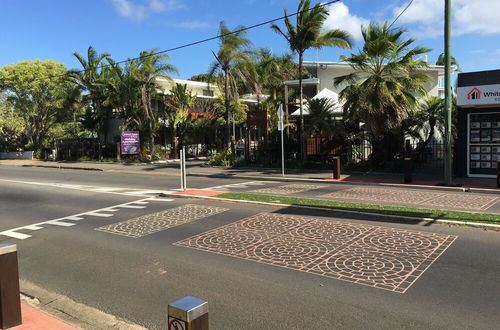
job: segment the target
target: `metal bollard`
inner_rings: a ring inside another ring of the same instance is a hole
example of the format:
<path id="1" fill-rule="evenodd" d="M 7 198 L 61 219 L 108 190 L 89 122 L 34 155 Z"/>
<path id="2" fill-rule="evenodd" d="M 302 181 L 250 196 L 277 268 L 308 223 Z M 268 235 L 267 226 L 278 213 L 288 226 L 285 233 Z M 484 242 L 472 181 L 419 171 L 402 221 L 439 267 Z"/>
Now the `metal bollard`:
<path id="1" fill-rule="evenodd" d="M 497 176 L 497 188 L 500 188 L 500 160 L 498 161 L 497 162 L 497 170 L 496 168 Z"/>
<path id="2" fill-rule="evenodd" d="M 404 183 L 411 183 L 412 181 L 412 159 L 408 157 L 405 157 L 404 160 Z"/>
<path id="3" fill-rule="evenodd" d="M 20 296 L 17 251 L 17 246 L 14 244 L 0 244 L 0 328 L 5 329 L 22 324 Z"/>
<path id="4" fill-rule="evenodd" d="M 189 296 L 187 296 L 168 305 L 168 330 L 209 330 L 208 317 L 208 301 Z"/>
<path id="5" fill-rule="evenodd" d="M 340 157 L 336 156 L 332 158 L 333 160 L 333 179 L 340 179 Z"/>

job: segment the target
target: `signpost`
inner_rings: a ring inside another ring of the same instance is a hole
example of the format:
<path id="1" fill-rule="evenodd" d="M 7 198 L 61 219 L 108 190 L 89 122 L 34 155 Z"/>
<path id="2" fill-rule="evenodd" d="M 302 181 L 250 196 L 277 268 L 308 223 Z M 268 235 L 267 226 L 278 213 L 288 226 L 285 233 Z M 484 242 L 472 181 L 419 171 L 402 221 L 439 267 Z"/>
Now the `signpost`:
<path id="1" fill-rule="evenodd" d="M 283 106 L 281 103 L 278 109 L 278 129 L 281 133 L 281 150 L 282 162 L 281 160 L 282 166 L 282 176 L 286 175 L 285 174 L 284 164 L 284 143 L 283 134 L 284 128 L 283 115 Z"/>
<path id="2" fill-rule="evenodd" d="M 187 187 L 186 182 L 186 162 L 185 164 L 186 158 L 185 148 L 184 145 L 180 151 L 180 159 L 181 179 L 181 189 L 182 191 L 186 191 Z"/>
<path id="3" fill-rule="evenodd" d="M 209 330 L 208 315 L 208 302 L 198 298 L 187 296 L 168 305 L 168 330 Z"/>
<path id="4" fill-rule="evenodd" d="M 139 132 L 137 131 L 122 131 L 121 134 L 121 154 L 126 155 L 135 155 L 140 153 L 140 139 Z"/>

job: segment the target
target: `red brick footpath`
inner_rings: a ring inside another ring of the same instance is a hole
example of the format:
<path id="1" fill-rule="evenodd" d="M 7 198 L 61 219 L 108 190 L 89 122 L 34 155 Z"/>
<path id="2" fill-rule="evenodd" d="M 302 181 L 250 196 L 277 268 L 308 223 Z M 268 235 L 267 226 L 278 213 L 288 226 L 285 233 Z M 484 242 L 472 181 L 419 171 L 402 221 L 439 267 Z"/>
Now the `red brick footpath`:
<path id="1" fill-rule="evenodd" d="M 9 329 L 16 330 L 71 330 L 78 329 L 65 323 L 54 317 L 44 313 L 23 302 L 21 304 L 22 318 L 22 325 L 17 326 Z"/>

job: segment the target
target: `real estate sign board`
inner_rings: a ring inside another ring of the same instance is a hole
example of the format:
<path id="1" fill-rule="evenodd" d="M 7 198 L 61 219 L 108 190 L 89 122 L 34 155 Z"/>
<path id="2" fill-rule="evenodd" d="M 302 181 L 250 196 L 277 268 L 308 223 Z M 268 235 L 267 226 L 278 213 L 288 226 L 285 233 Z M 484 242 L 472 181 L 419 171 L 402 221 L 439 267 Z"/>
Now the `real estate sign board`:
<path id="1" fill-rule="evenodd" d="M 140 152 L 140 139 L 139 132 L 137 131 L 122 131 L 121 134 L 121 154 L 126 155 L 132 155 L 139 154 Z"/>
<path id="2" fill-rule="evenodd" d="M 458 87 L 457 92 L 457 105 L 465 107 L 469 106 L 473 107 L 474 106 L 497 105 L 500 104 L 500 84 L 493 84 L 491 85 L 483 85 L 463 87 Z"/>

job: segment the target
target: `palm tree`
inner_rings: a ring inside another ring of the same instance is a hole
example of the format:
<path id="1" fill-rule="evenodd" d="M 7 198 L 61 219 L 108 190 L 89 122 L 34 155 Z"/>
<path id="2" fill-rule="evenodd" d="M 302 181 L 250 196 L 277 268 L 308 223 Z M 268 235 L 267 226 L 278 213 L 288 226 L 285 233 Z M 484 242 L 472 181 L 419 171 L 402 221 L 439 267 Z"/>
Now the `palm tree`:
<path id="1" fill-rule="evenodd" d="M 308 121 L 305 128 L 308 134 L 315 134 L 321 136 L 331 136 L 335 131 L 336 122 L 334 116 L 333 112 L 335 107 L 335 102 L 330 99 L 326 98 L 319 98 L 315 99 L 312 99 L 308 101 L 309 112 Z"/>
<path id="2" fill-rule="evenodd" d="M 225 147 L 232 147 L 230 140 L 230 119 L 231 99 L 236 101 L 239 97 L 237 85 L 237 78 L 243 76 L 241 69 L 242 64 L 248 61 L 251 54 L 249 47 L 252 43 L 246 37 L 246 31 L 240 31 L 244 28 L 240 25 L 233 31 L 229 30 L 224 22 L 220 22 L 219 29 L 219 49 L 216 55 L 214 52 L 216 60 L 211 66 L 209 73 L 212 78 L 217 72 L 222 73 L 224 82 L 223 83 L 225 107 L 226 130 L 225 139 Z"/>
<path id="3" fill-rule="evenodd" d="M 451 61 L 450 66 L 455 66 L 454 72 L 455 71 L 461 72 L 460 66 L 458 62 L 454 56 L 451 56 Z M 441 53 L 438 58 L 436 62 L 436 65 L 439 65 L 444 66 L 445 64 L 445 58 L 444 53 Z"/>
<path id="4" fill-rule="evenodd" d="M 170 59 L 168 55 L 164 54 L 159 54 L 157 48 L 149 51 L 144 51 L 140 53 L 138 65 L 133 69 L 132 74 L 136 80 L 141 82 L 142 84 L 140 88 L 142 107 L 147 127 L 147 131 L 149 148 L 149 152 L 152 156 L 154 152 L 154 139 L 158 123 L 157 116 L 153 108 L 152 101 L 157 92 L 155 85 L 155 79 L 158 78 L 172 79 L 167 75 L 170 73 L 177 73 L 177 69 L 172 65 L 165 62 Z"/>
<path id="5" fill-rule="evenodd" d="M 418 98 L 426 94 L 425 84 L 429 77 L 421 70 L 426 67 L 428 63 L 414 58 L 430 51 L 430 49 L 421 47 L 411 48 L 415 39 L 404 39 L 403 35 L 406 31 L 402 29 L 388 29 L 387 22 L 381 25 L 374 23 L 362 28 L 362 34 L 365 44 L 358 54 L 352 54 L 348 57 L 340 57 L 349 64 L 355 71 L 351 74 L 339 77 L 334 80 L 335 85 L 347 86 L 340 92 L 340 97 L 344 102 L 344 112 L 350 119 L 364 121 L 364 128 L 370 133 L 373 147 L 373 157 L 376 163 L 380 162 L 384 153 L 383 144 L 384 135 L 392 129 L 400 127 L 401 122 L 408 117 L 409 113 L 419 105 Z"/>
<path id="6" fill-rule="evenodd" d="M 92 112 L 87 114 L 87 122 L 90 126 L 86 128 L 96 132 L 99 136 L 101 132 L 109 111 L 103 104 L 106 97 L 106 92 L 102 85 L 102 73 L 103 61 L 111 56 L 109 53 L 104 53 L 100 54 L 91 46 L 89 45 L 86 58 L 77 52 L 73 53 L 83 68 L 82 70 L 72 70 L 68 71 L 68 77 L 75 82 L 84 90 L 88 92 L 86 98 L 90 104 L 89 110 Z"/>
<path id="7" fill-rule="evenodd" d="M 314 7 L 310 8 L 310 0 L 301 0 L 298 7 L 295 26 L 291 22 L 286 9 L 284 9 L 286 31 L 282 30 L 278 25 L 274 24 L 270 27 L 283 36 L 287 41 L 291 50 L 297 54 L 299 58 L 299 84 L 300 102 L 299 106 L 300 110 L 300 134 L 301 156 L 304 160 L 306 155 L 305 148 L 303 106 L 303 90 L 302 86 L 303 72 L 303 56 L 306 50 L 313 48 L 319 49 L 328 46 L 351 49 L 352 45 L 351 36 L 346 32 L 338 29 L 322 31 L 322 27 L 329 14 L 327 9 L 322 5 L 318 3 Z"/>
<path id="8" fill-rule="evenodd" d="M 410 115 L 407 121 L 408 131 L 409 134 L 417 138 L 422 142 L 421 147 L 425 148 L 434 137 L 436 129 L 440 132 L 443 132 L 445 120 L 444 100 L 435 96 L 429 96 L 417 111 Z"/>
<path id="9" fill-rule="evenodd" d="M 168 96 L 165 101 L 165 114 L 169 124 L 171 131 L 174 150 L 174 157 L 177 157 L 179 143 L 182 139 L 184 133 L 187 127 L 187 123 L 189 118 L 188 112 L 193 107 L 196 97 L 187 87 L 187 84 L 177 84 L 171 89 L 171 95 Z"/>

